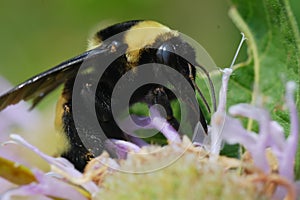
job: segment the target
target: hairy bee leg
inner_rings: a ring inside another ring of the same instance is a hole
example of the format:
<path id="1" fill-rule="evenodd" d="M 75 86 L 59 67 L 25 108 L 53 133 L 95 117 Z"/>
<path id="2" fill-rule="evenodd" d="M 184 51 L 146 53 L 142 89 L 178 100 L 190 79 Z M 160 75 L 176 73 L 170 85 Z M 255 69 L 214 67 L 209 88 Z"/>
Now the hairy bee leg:
<path id="1" fill-rule="evenodd" d="M 95 157 L 88 149 L 86 149 L 79 136 L 78 135 L 72 116 L 70 102 L 67 102 L 63 107 L 64 110 L 62 118 L 64 123 L 63 127 L 66 135 L 69 141 L 68 148 L 61 156 L 67 159 L 73 163 L 76 169 L 82 172 L 84 169 L 86 165 L 91 159 Z"/>
<path id="2" fill-rule="evenodd" d="M 166 113 L 166 117 L 167 121 L 171 124 L 174 129 L 178 130 L 179 128 L 179 124 L 176 118 L 174 117 L 172 107 L 171 109 L 170 101 L 163 87 L 156 87 L 147 94 L 145 100 L 149 107 L 154 105 L 157 104 L 158 104 L 164 107 Z"/>

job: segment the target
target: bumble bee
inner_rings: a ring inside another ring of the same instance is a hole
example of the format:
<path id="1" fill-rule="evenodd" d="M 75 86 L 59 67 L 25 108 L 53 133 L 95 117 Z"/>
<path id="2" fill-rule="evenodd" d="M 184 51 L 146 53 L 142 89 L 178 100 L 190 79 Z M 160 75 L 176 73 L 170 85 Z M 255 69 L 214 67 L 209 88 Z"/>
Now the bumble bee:
<path id="1" fill-rule="evenodd" d="M 194 49 L 179 36 L 177 32 L 157 22 L 153 21 L 136 20 L 121 23 L 110 26 L 97 32 L 94 37 L 89 50 L 29 79 L 6 93 L 0 97 L 0 111 L 9 106 L 17 103 L 22 100 L 33 100 L 32 108 L 38 104 L 45 96 L 63 84 L 64 88 L 57 104 L 55 124 L 57 128 L 62 130 L 67 139 L 67 147 L 61 155 L 73 163 L 77 169 L 82 171 L 89 160 L 98 155 L 83 144 L 81 138 L 85 138 L 94 146 L 98 145 L 103 147 L 103 138 L 97 138 L 95 133 L 97 129 L 90 121 L 88 115 L 91 102 L 95 110 L 97 119 L 107 138 L 129 140 L 132 139 L 120 129 L 113 118 L 112 111 L 112 92 L 117 82 L 124 74 L 130 70 L 135 70 L 132 81 L 140 75 L 137 66 L 149 63 L 157 63 L 166 65 L 181 73 L 193 89 L 200 91 L 195 83 L 196 73 L 196 62 Z M 167 121 L 176 129 L 178 130 L 179 124 L 173 113 L 170 102 L 176 98 L 173 92 L 166 87 L 155 83 L 151 83 L 138 88 L 134 93 L 130 100 L 129 105 L 139 102 L 144 102 L 149 105 L 160 104 L 165 108 Z M 79 121 L 76 125 L 73 115 L 76 110 L 73 109 L 73 101 L 74 95 L 80 103 L 82 108 L 79 114 Z M 105 70 L 100 78 L 95 75 L 99 70 L 104 68 L 104 61 L 113 56 L 117 56 Z M 200 121 L 205 131 L 207 131 L 207 125 L 203 114 L 200 108 L 200 115 L 198 121 Z M 133 31 L 151 27 L 160 28 L 158 30 Z M 84 63 L 89 67 L 84 70 L 79 70 Z M 188 61 L 177 54 L 189 56 Z M 76 81 L 79 87 L 73 88 Z M 153 76 L 160 72 L 153 71 Z M 111 38 L 119 33 L 119 37 Z M 208 75 L 203 67 L 204 72 Z"/>

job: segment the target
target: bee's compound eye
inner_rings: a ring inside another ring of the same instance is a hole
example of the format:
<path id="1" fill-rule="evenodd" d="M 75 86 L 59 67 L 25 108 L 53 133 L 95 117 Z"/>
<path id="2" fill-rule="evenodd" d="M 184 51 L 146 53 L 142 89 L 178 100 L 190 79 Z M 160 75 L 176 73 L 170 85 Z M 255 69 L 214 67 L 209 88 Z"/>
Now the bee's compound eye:
<path id="1" fill-rule="evenodd" d="M 163 64 L 169 64 L 169 63 L 173 58 L 175 55 L 176 48 L 175 47 L 173 44 L 165 43 L 166 44 L 162 44 L 158 49 L 156 54 L 159 62 L 161 62 Z"/>

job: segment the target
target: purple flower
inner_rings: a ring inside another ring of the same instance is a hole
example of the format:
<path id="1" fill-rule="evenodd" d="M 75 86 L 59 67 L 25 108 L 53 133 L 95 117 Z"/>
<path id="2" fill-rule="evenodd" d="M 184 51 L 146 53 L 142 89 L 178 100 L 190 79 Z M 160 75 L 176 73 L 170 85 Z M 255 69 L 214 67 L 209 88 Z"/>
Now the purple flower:
<path id="1" fill-rule="evenodd" d="M 32 170 L 37 180 L 37 182 L 33 182 L 30 184 L 19 187 L 9 190 L 1 195 L 1 199 L 3 200 L 7 200 L 12 199 L 13 196 L 22 196 L 27 197 L 31 196 L 33 197 L 37 197 L 40 199 L 53 199 L 50 197 L 53 197 L 65 199 L 75 199 L 82 200 L 87 199 L 86 197 L 77 190 L 72 185 L 53 177 L 47 175 L 43 172 L 42 171 L 33 169 L 34 170 Z"/>
<path id="2" fill-rule="evenodd" d="M 114 139 L 109 139 L 106 143 L 106 148 L 114 151 L 120 160 L 121 159 L 126 159 L 127 157 L 127 153 L 131 151 L 136 153 L 140 151 L 140 147 L 137 145 L 131 142 L 126 141 L 122 140 Z"/>
<path id="3" fill-rule="evenodd" d="M 294 184 L 294 165 L 297 149 L 299 128 L 296 104 L 294 100 L 294 94 L 296 86 L 294 82 L 288 82 L 286 89 L 286 103 L 290 111 L 291 127 L 291 132 L 287 139 L 285 139 L 283 129 L 276 121 L 272 121 L 269 112 L 262 108 L 248 104 L 240 104 L 229 107 L 229 113 L 231 116 L 227 116 L 225 108 L 226 102 L 226 93 L 228 85 L 228 80 L 232 71 L 227 69 L 226 68 L 223 72 L 222 86 L 220 92 L 220 101 L 217 111 L 212 118 L 211 129 L 209 133 L 209 137 L 208 144 L 203 141 L 203 146 L 208 146 L 214 160 L 220 152 L 222 141 L 224 141 L 230 144 L 241 144 L 249 151 L 254 161 L 254 164 L 267 174 L 271 172 L 269 164 L 266 155 L 266 149 L 270 148 L 277 158 L 279 167 L 279 175 L 297 187 L 300 183 Z M 246 130 L 238 119 L 233 118 L 232 116 L 238 116 L 246 117 L 255 120 L 259 123 L 259 131 L 256 133 Z M 281 199 L 287 194 L 283 187 L 278 187 L 273 197 Z"/>
<path id="4" fill-rule="evenodd" d="M 37 132 L 37 124 L 42 124 L 41 115 L 35 110 L 31 112 L 28 112 L 30 105 L 24 102 L 21 102 L 15 106 L 11 106 L 0 112 L 0 144 L 2 144 L 0 147 L 0 156 L 8 159 L 14 161 L 16 161 L 27 166 L 32 166 L 30 162 L 24 158 L 23 150 L 20 146 L 13 145 L 9 144 L 3 145 L 3 142 L 9 141 L 9 135 L 13 130 L 18 129 L 23 130 L 21 131 L 30 133 Z M 4 79 L 0 76 L 0 94 L 12 86 Z"/>
<path id="5" fill-rule="evenodd" d="M 154 131 L 151 135 L 156 133 L 159 131 L 165 136 L 170 144 L 175 143 L 180 143 L 181 139 L 179 133 L 170 125 L 166 119 L 161 116 L 159 111 L 157 110 L 155 106 L 149 108 L 150 113 L 150 117 L 131 115 L 129 116 L 122 121 L 120 125 L 121 128 L 126 131 L 126 134 L 130 141 L 125 141 L 121 140 L 111 139 L 106 142 L 106 148 L 116 153 L 117 157 L 121 159 L 125 159 L 129 151 L 137 153 L 139 152 L 141 147 L 148 145 L 143 139 L 137 136 L 134 132 L 138 130 L 143 130 L 154 129 Z"/>
<path id="6" fill-rule="evenodd" d="M 9 136 L 13 139 L 12 140 L 36 153 L 38 155 L 46 161 L 51 166 L 52 170 L 53 173 L 54 171 L 54 175 L 59 176 L 61 177 L 59 178 L 65 178 L 70 181 L 75 180 L 84 179 L 83 174 L 74 168 L 73 164 L 64 158 L 59 157 L 57 158 L 52 157 L 47 155 L 42 152 L 37 148 L 29 143 L 20 136 L 18 135 L 13 134 Z M 91 193 L 91 194 L 97 192 L 99 188 L 92 182 L 90 181 L 83 184 L 81 184 L 81 186 Z"/>
<path id="7" fill-rule="evenodd" d="M 294 182 L 294 165 L 298 142 L 298 131 L 299 129 L 297 111 L 294 99 L 294 92 L 296 87 L 294 82 L 288 82 L 286 90 L 286 102 L 290 111 L 291 127 L 291 131 L 287 139 L 285 139 L 282 127 L 276 122 L 271 120 L 269 113 L 265 109 L 256 107 L 248 104 L 240 104 L 230 107 L 229 113 L 234 116 L 241 116 L 250 118 L 256 120 L 259 124 L 259 132 L 255 133 L 245 130 L 239 121 L 228 116 L 226 117 L 223 129 L 223 139 L 227 142 L 232 144 L 235 143 L 240 143 L 250 152 L 254 161 L 255 165 L 261 169 L 266 173 L 270 173 L 270 169 L 265 152 L 267 148 L 270 148 L 277 158 L 278 161 L 279 175 L 292 183 Z M 275 193 L 275 197 L 282 198 L 285 196 L 285 190 L 280 186 Z"/>
<path id="8" fill-rule="evenodd" d="M 124 120 L 123 121 L 120 126 L 126 130 L 128 135 L 130 135 L 133 137 L 137 138 L 139 137 L 135 137 L 134 131 L 142 129 L 146 130 L 147 129 L 155 129 L 155 133 L 157 133 L 157 131 L 160 131 L 167 139 L 170 143 L 178 143 L 181 141 L 179 133 L 171 126 L 165 118 L 161 116 L 159 112 L 154 105 L 149 109 L 150 113 L 150 117 L 141 117 L 134 115 L 132 115 L 128 117 Z M 140 144 L 141 140 L 137 142 Z M 145 145 L 145 142 L 143 145 L 143 142 L 141 146 Z"/>

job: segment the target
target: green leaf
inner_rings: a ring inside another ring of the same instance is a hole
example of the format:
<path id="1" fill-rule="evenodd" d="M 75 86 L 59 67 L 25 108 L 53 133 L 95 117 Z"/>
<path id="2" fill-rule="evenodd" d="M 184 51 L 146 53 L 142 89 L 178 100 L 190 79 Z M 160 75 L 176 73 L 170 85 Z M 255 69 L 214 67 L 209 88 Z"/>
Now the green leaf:
<path id="1" fill-rule="evenodd" d="M 248 60 L 244 63 L 238 64 L 229 85 L 229 98 L 228 102 L 230 105 L 242 102 L 248 102 L 266 107 L 271 112 L 272 118 L 280 123 L 284 128 L 287 135 L 289 134 L 289 120 L 288 111 L 284 109 L 285 83 L 290 80 L 294 80 L 298 83 L 297 94 L 296 98 L 297 102 L 298 114 L 300 110 L 300 104 L 299 100 L 300 88 L 299 80 L 300 74 L 300 41 L 299 30 L 291 9 L 287 0 L 256 0 L 250 1 L 236 0 L 232 0 L 232 6 L 229 12 L 230 17 L 239 29 L 244 32 L 247 38 L 248 54 Z M 298 146 L 298 153 L 296 161 L 296 173 L 298 180 L 300 177 L 300 157 L 299 152 L 300 148 Z M 248 129 L 252 129 L 252 122 L 248 121 Z"/>

